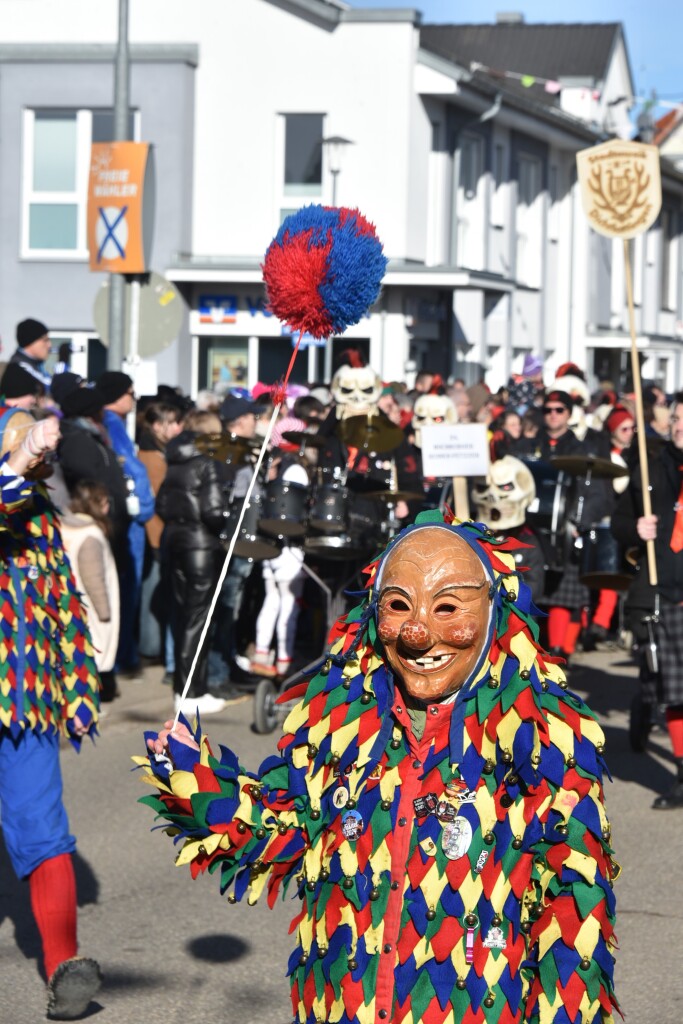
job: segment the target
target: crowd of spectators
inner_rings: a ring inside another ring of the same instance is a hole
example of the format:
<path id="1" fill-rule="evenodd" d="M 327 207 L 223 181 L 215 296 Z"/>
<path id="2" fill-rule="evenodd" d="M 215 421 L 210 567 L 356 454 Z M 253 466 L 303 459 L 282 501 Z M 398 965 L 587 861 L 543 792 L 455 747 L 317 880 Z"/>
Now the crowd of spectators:
<path id="1" fill-rule="evenodd" d="M 36 320 L 20 325 L 24 344 L 3 371 L 0 388 L 5 405 L 32 409 L 37 416 L 53 411 L 61 418 L 61 436 L 51 484 L 54 500 L 67 525 L 64 541 L 73 549 L 79 577 L 93 620 L 108 633 L 100 659 L 104 701 L 115 699 L 121 678 L 138 678 L 145 662 L 161 661 L 178 700 L 194 657 L 206 610 L 207 596 L 213 589 L 222 560 L 229 503 L 244 497 L 252 467 L 225 465 L 197 445 L 197 438 L 228 433 L 250 445 L 264 435 L 272 415 L 271 384 L 259 383 L 252 390 L 200 391 L 194 401 L 177 388 L 161 385 L 155 395 L 136 396 L 132 378 L 122 371 L 107 371 L 93 381 L 85 381 L 66 365 L 52 379 L 44 372 L 41 326 Z M 401 381 L 386 381 L 377 404 L 385 417 L 413 439 L 413 403 L 423 394 L 445 395 L 452 403 L 459 423 L 484 423 L 488 429 L 493 457 L 532 454 L 548 426 L 545 405 L 548 394 L 559 394 L 569 410 L 568 429 L 581 441 L 591 436 L 598 452 L 608 458 L 628 459 L 635 421 L 633 395 L 617 393 L 611 381 L 590 392 L 582 370 L 572 363 L 559 368 L 552 382 L 544 382 L 541 360 L 528 355 L 520 372 L 494 392 L 484 380 L 469 385 L 461 378 L 445 379 L 428 369 L 418 372 L 411 386 Z M 255 663 L 269 672 L 263 650 L 253 650 L 254 632 L 245 637 L 236 630 L 254 562 L 235 556 L 221 593 L 216 622 L 205 651 L 200 652 L 192 693 L 211 711 L 240 695 L 233 684 L 245 684 Z M 315 431 L 334 405 L 328 383 L 290 386 L 275 433 L 276 451 L 284 428 Z M 644 390 L 647 432 L 653 441 L 668 437 L 667 396 L 653 384 Z M 264 591 L 275 601 L 278 590 L 272 568 Z M 293 604 L 301 604 L 300 565 L 296 566 Z M 291 623 L 288 650 L 277 655 L 282 666 L 291 659 Z M 264 597 L 263 583 L 258 586 L 254 622 Z M 114 658 L 110 657 L 114 631 L 117 635 Z"/>

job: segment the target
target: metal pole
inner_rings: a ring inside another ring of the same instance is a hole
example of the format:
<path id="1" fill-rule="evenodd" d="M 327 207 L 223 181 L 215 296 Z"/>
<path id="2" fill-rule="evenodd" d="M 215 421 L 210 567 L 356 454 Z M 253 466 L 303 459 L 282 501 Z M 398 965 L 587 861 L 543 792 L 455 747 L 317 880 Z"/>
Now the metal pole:
<path id="1" fill-rule="evenodd" d="M 119 29 L 115 68 L 114 105 L 114 124 L 113 137 L 114 141 L 128 140 L 129 100 L 128 0 L 119 0 Z M 121 274 L 111 274 L 109 284 L 109 344 L 107 362 L 108 369 L 120 370 L 124 359 L 126 282 Z"/>

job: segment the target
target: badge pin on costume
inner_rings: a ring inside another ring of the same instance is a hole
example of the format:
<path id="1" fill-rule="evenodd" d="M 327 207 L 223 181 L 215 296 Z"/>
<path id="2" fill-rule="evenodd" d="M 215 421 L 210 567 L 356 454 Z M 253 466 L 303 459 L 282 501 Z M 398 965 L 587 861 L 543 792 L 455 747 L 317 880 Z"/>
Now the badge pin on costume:
<path id="1" fill-rule="evenodd" d="M 484 867 L 488 859 L 489 851 L 485 850 L 479 854 L 474 871 L 475 871 L 475 874 L 480 874 Z"/>
<path id="2" fill-rule="evenodd" d="M 360 813 L 354 809 L 346 813 L 342 819 L 342 832 L 345 838 L 352 841 L 359 839 L 363 830 L 363 819 Z"/>
<path id="3" fill-rule="evenodd" d="M 508 946 L 502 930 L 500 927 L 491 927 L 486 937 L 483 942 L 483 945 L 488 948 L 504 950 Z"/>
<path id="4" fill-rule="evenodd" d="M 336 808 L 339 809 L 343 808 L 346 804 L 349 798 L 349 792 L 345 787 L 341 786 L 336 789 L 333 795 L 333 803 Z"/>
<path id="5" fill-rule="evenodd" d="M 472 841 L 472 828 L 468 820 L 462 817 L 456 817 L 455 820 L 444 825 L 441 841 L 442 849 L 447 858 L 451 860 L 459 860 L 468 850 Z"/>

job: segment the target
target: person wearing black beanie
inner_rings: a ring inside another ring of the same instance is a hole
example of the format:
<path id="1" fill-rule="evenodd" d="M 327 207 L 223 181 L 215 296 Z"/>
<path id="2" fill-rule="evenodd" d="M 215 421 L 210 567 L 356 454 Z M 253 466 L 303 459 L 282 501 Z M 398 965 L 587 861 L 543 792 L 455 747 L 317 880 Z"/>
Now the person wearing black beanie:
<path id="1" fill-rule="evenodd" d="M 102 421 L 102 411 L 105 404 L 105 396 L 97 385 L 69 389 L 60 402 L 64 415 L 60 426 L 61 436 L 58 452 L 65 483 L 70 492 L 80 480 L 90 480 L 102 483 L 107 489 L 110 500 L 109 518 L 111 526 L 110 544 L 118 567 L 125 565 L 127 554 L 126 538 L 129 519 L 127 508 L 128 491 L 124 474 Z"/>
<path id="2" fill-rule="evenodd" d="M 44 364 L 50 353 L 51 345 L 46 325 L 40 321 L 29 318 L 20 322 L 17 326 L 16 331 L 17 348 L 10 359 L 10 364 L 18 364 L 30 373 L 43 384 L 46 390 L 50 388 L 51 376 L 45 369 Z"/>
<path id="3" fill-rule="evenodd" d="M 105 406 L 115 405 L 121 397 L 130 395 L 134 399 L 134 394 L 133 379 L 127 374 L 120 371 L 105 371 L 96 380 L 96 384 L 105 396 Z M 132 409 L 133 401 L 128 403 Z M 126 408 L 126 413 L 131 410 Z"/>
<path id="4" fill-rule="evenodd" d="M 43 397 L 46 389 L 42 383 L 32 374 L 19 364 L 10 362 L 7 366 L 0 382 L 0 396 L 5 406 L 31 409 L 35 407 L 39 398 Z"/>
<path id="5" fill-rule="evenodd" d="M 120 592 L 126 596 L 121 608 L 120 631 L 116 665 L 118 673 L 132 677 L 138 673 L 140 665 L 137 637 L 137 623 L 140 603 L 145 547 L 145 523 L 154 515 L 155 499 L 145 465 L 138 459 L 136 447 L 126 430 L 126 417 L 134 410 L 136 398 L 132 378 L 121 371 L 108 371 L 97 377 L 97 386 L 106 398 L 103 416 L 103 423 L 114 451 L 121 463 L 128 487 L 128 510 L 130 517 L 127 534 L 128 551 L 125 566 L 119 572 Z"/>

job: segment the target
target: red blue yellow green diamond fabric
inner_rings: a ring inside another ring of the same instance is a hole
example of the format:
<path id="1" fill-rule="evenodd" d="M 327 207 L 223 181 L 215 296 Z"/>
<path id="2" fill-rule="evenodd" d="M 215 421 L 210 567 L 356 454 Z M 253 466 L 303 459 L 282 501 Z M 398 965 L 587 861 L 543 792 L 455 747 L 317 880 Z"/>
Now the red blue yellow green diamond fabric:
<path id="1" fill-rule="evenodd" d="M 368 601 L 340 624 L 326 665 L 295 695 L 300 701 L 286 721 L 279 756 L 268 759 L 254 776 L 241 770 L 234 754 L 223 747 L 217 757 L 198 727 L 199 755 L 170 738 L 174 771 L 162 760 L 136 759 L 159 794 L 143 799 L 164 819 L 180 848 L 176 863 L 189 865 L 192 875 L 219 870 L 222 892 L 254 903 L 265 890 L 270 905 L 285 888 L 296 887 L 302 904 L 293 924 L 297 944 L 288 965 L 296 1020 L 334 1024 L 518 1022 L 573 1024 L 613 1020 L 614 875 L 603 796 L 603 735 L 592 714 L 578 697 L 568 692 L 560 668 L 537 648 L 533 608 L 515 568 L 511 544 L 498 543 L 477 523 L 459 527 L 493 570 L 496 626 L 490 655 L 453 705 L 430 705 L 422 738 L 415 739 L 401 696 L 381 658 L 368 613 L 376 565 L 371 567 Z M 415 802 L 448 792 L 468 793 L 457 814 L 466 819 L 473 839 L 463 856 L 451 860 L 444 851 L 443 824 L 434 813 L 417 815 Z"/>
<path id="2" fill-rule="evenodd" d="M 94 729 L 97 718 L 99 683 L 90 636 L 71 567 L 62 545 L 56 516 L 44 485 L 21 480 L 11 473 L 1 474 L 6 457 L 0 464 L 0 590 L 2 597 L 0 620 L 0 731 L 16 736 L 25 728 L 41 732 L 69 732 L 69 722 L 77 711 L 83 723 Z M 77 746 L 81 741 L 70 737 Z"/>

